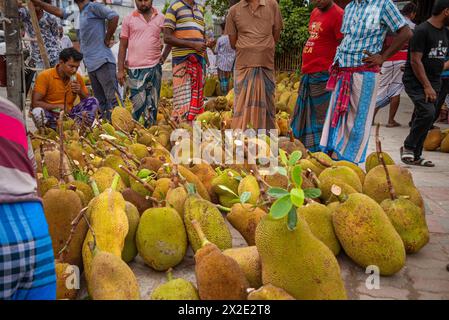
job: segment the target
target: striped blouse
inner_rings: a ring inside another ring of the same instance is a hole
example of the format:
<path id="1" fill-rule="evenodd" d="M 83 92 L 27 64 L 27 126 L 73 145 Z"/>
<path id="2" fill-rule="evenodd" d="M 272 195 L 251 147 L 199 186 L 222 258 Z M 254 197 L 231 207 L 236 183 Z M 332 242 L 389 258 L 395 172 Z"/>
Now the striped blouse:
<path id="1" fill-rule="evenodd" d="M 217 69 L 227 72 L 232 71 L 235 59 L 236 54 L 234 49 L 232 49 L 229 38 L 230 37 L 226 35 L 222 35 L 217 41 L 216 47 L 217 61 Z"/>
<path id="2" fill-rule="evenodd" d="M 39 201 L 37 194 L 37 185 L 35 177 L 35 162 L 33 152 L 27 136 L 24 122 L 22 114 L 16 105 L 5 99 L 0 97 L 0 195 L 0 203 L 9 203 L 31 201 Z"/>
<path id="3" fill-rule="evenodd" d="M 334 63 L 338 63 L 342 67 L 355 67 L 363 65 L 362 59 L 367 56 L 362 52 L 366 50 L 374 54 L 381 52 L 384 40 L 388 30 L 395 32 L 407 24 L 407 22 L 394 3 L 390 0 L 353 0 L 346 6 L 342 28 L 341 30 L 344 35 L 344 39 L 338 48 L 335 58 Z"/>
<path id="4" fill-rule="evenodd" d="M 169 7 L 166 13 L 164 27 L 174 30 L 174 36 L 179 39 L 201 42 L 205 41 L 205 35 L 204 8 L 195 0 L 193 7 L 182 0 L 175 0 Z M 200 56 L 204 56 L 204 54 L 200 53 L 193 49 L 190 48 L 172 47 L 173 64 L 179 64 L 186 60 L 190 55 L 195 54 Z"/>

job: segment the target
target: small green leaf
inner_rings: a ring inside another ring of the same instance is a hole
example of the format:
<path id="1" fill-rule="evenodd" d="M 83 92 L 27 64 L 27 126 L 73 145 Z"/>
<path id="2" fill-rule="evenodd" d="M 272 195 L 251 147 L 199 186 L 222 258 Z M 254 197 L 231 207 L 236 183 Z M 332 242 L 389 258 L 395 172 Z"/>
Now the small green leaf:
<path id="1" fill-rule="evenodd" d="M 309 189 L 305 189 L 304 192 L 305 198 L 313 199 L 318 198 L 322 195 L 321 190 L 317 188 L 307 188 Z"/>
<path id="2" fill-rule="evenodd" d="M 232 178 L 240 182 L 243 178 L 242 177 L 237 175 L 238 176 L 235 176 Z"/>
<path id="3" fill-rule="evenodd" d="M 292 231 L 295 229 L 296 229 L 297 223 L 297 215 L 296 210 L 295 208 L 291 208 L 288 214 L 288 228 L 291 232 Z"/>
<path id="4" fill-rule="evenodd" d="M 240 202 L 243 204 L 247 202 L 251 197 L 251 192 L 243 192 L 240 196 Z"/>
<path id="5" fill-rule="evenodd" d="M 274 198 L 276 198 L 278 199 L 283 197 L 289 194 L 290 193 L 286 190 L 281 188 L 270 188 L 267 193 L 268 193 L 268 195 Z"/>
<path id="6" fill-rule="evenodd" d="M 293 169 L 292 174 L 292 179 L 296 187 L 300 188 L 302 185 L 303 180 L 302 175 L 302 168 L 300 165 L 296 165 Z"/>
<path id="7" fill-rule="evenodd" d="M 288 174 L 286 168 L 282 167 L 277 167 L 276 169 L 278 173 L 284 176 L 288 176 Z"/>
<path id="8" fill-rule="evenodd" d="M 301 207 L 304 203 L 304 199 L 305 199 L 303 190 L 298 188 L 295 188 L 291 190 L 290 194 L 292 203 L 297 207 Z"/>
<path id="9" fill-rule="evenodd" d="M 302 156 L 302 152 L 300 151 L 294 151 L 291 155 L 289 160 L 289 164 L 290 166 L 294 166 L 301 158 Z"/>
<path id="10" fill-rule="evenodd" d="M 147 178 L 152 172 L 151 170 L 147 169 L 143 169 L 138 172 L 137 176 L 142 179 Z"/>
<path id="11" fill-rule="evenodd" d="M 286 166 L 288 165 L 288 161 L 287 154 L 283 149 L 279 149 L 281 159 L 282 163 Z"/>
<path id="12" fill-rule="evenodd" d="M 290 194 L 285 196 L 275 201 L 271 207 L 270 212 L 271 217 L 275 219 L 280 219 L 286 216 L 292 207 L 292 203 L 290 198 Z"/>
<path id="13" fill-rule="evenodd" d="M 218 185 L 218 189 L 219 188 L 224 191 L 228 192 L 235 196 L 237 198 L 239 198 L 239 196 L 229 188 L 223 185 Z"/>
<path id="14" fill-rule="evenodd" d="M 196 192 L 196 188 L 194 184 L 192 183 L 186 183 L 185 186 L 188 193 L 189 194 L 195 194 Z"/>

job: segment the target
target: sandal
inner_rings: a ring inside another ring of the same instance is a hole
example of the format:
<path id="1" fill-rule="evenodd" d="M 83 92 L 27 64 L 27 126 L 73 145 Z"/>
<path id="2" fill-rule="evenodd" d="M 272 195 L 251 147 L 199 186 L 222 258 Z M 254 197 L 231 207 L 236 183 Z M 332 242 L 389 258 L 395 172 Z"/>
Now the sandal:
<path id="1" fill-rule="evenodd" d="M 413 164 L 414 161 L 415 163 L 415 158 L 414 153 L 412 150 L 408 150 L 403 147 L 401 147 L 400 152 L 401 157 L 401 161 L 408 165 Z"/>
<path id="2" fill-rule="evenodd" d="M 389 123 L 385 126 L 388 128 L 402 127 L 401 126 L 401 124 L 395 121 L 393 123 Z"/>
<path id="3" fill-rule="evenodd" d="M 426 167 L 435 167 L 435 165 L 432 161 L 424 159 L 425 158 L 421 158 L 417 160 L 410 163 L 412 165 Z"/>

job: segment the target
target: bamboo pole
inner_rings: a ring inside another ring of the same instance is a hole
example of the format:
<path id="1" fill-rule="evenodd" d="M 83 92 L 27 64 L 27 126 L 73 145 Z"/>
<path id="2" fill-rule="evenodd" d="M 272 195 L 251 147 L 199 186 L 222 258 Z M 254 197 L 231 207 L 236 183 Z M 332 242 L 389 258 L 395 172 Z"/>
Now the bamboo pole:
<path id="1" fill-rule="evenodd" d="M 36 39 L 38 44 L 45 69 L 49 69 L 50 67 L 49 59 L 47 53 L 43 39 L 40 27 L 39 22 L 34 5 L 31 1 L 27 1 L 27 4 L 33 27 L 34 30 L 36 35 Z"/>

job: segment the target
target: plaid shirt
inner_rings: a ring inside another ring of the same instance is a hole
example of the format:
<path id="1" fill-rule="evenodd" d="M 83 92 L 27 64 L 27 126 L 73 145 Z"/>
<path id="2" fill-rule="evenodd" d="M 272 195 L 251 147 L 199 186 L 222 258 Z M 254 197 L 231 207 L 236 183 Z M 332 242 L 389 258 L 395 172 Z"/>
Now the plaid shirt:
<path id="1" fill-rule="evenodd" d="M 335 58 L 334 63 L 339 63 L 340 67 L 357 67 L 363 65 L 362 59 L 366 57 L 363 53 L 363 49 L 375 54 L 381 52 L 384 41 L 388 30 L 395 32 L 407 24 L 407 22 L 394 3 L 390 0 L 353 0 L 345 9 L 344 19 L 341 31 L 344 35 L 344 39 L 338 48 Z"/>

